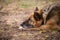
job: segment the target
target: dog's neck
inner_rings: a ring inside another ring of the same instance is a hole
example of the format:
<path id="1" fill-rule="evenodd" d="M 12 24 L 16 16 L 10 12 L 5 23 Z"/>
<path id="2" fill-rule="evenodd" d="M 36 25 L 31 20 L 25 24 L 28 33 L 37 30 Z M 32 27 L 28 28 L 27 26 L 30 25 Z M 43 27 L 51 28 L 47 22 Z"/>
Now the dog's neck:
<path id="1" fill-rule="evenodd" d="M 46 19 L 49 14 L 53 8 L 58 6 L 58 4 L 52 4 L 50 5 L 49 5 L 43 9 L 43 14 L 44 24 L 46 24 Z"/>

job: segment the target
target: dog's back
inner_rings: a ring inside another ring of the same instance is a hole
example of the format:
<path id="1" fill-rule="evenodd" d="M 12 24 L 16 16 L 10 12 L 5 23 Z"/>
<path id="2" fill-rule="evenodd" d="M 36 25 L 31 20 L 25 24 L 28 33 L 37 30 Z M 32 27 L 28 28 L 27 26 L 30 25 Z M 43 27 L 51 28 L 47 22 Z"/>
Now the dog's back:
<path id="1" fill-rule="evenodd" d="M 60 31 L 60 4 L 56 3 L 57 4 L 52 4 L 46 7 L 48 7 L 49 8 L 43 9 L 43 14 L 44 22 L 44 26 L 43 29 L 45 27 L 47 29 L 51 28 L 54 29 L 59 29 Z"/>

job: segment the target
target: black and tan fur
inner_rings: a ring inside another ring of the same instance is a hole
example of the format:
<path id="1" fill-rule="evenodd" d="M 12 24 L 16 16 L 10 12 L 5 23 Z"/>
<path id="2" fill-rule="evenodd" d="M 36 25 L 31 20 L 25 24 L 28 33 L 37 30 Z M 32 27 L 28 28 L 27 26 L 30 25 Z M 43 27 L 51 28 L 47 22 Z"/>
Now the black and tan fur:
<path id="1" fill-rule="evenodd" d="M 60 5 L 59 4 L 52 4 L 52 5 L 50 5 L 50 8 L 45 12 L 48 13 L 47 17 L 46 17 L 46 22 L 42 29 L 44 28 L 44 29 L 57 29 L 60 30 Z M 45 14 L 44 11 L 43 14 Z M 49 11 L 49 12 L 48 12 Z"/>
<path id="2" fill-rule="evenodd" d="M 38 9 L 37 7 L 36 10 L 34 12 L 29 18 L 30 18 L 21 24 L 24 27 L 24 26 L 28 28 L 30 27 L 30 28 L 36 28 L 36 29 L 45 29 L 45 30 L 49 30 L 49 29 L 57 29 L 60 30 L 60 5 L 56 5 L 54 4 L 49 6 L 47 9 Z M 42 15 L 46 13 L 47 15 L 45 15 L 46 17 L 45 17 L 45 20 L 44 17 L 43 17 L 44 15 Z M 47 21 L 44 23 L 44 21 Z M 50 11 L 48 12 L 48 11 Z M 54 5 L 55 5 L 55 6 Z"/>
<path id="3" fill-rule="evenodd" d="M 41 26 L 42 24 L 43 19 L 42 21 L 43 17 L 42 16 L 42 10 L 40 10 L 36 7 L 35 11 L 31 14 L 33 15 L 29 15 L 31 16 L 27 19 L 29 20 L 24 21 L 21 25 L 25 28 L 27 27 L 28 28 L 36 28 Z"/>

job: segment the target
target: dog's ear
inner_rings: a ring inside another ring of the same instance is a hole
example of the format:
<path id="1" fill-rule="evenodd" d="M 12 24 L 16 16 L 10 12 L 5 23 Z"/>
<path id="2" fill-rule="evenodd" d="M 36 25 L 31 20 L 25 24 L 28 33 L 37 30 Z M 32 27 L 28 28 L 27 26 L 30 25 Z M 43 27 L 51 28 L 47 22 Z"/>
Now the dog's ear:
<path id="1" fill-rule="evenodd" d="M 35 11 L 38 11 L 39 10 L 37 6 L 35 9 Z"/>
<path id="2" fill-rule="evenodd" d="M 42 10 L 39 10 L 37 6 L 34 12 L 34 16 L 33 16 L 36 21 L 39 21 L 42 17 Z"/>

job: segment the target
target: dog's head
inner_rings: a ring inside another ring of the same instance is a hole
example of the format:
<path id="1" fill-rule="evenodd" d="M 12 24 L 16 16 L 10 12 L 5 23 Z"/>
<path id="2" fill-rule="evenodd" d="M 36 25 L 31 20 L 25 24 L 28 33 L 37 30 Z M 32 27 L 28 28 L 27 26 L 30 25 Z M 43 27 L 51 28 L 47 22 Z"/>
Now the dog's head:
<path id="1" fill-rule="evenodd" d="M 29 16 L 31 17 L 27 18 L 29 19 L 25 21 L 20 25 L 24 28 L 32 28 L 41 26 L 42 24 L 43 19 L 42 14 L 43 13 L 41 8 L 40 11 L 36 6 L 36 8 L 33 13 L 33 14 Z"/>

